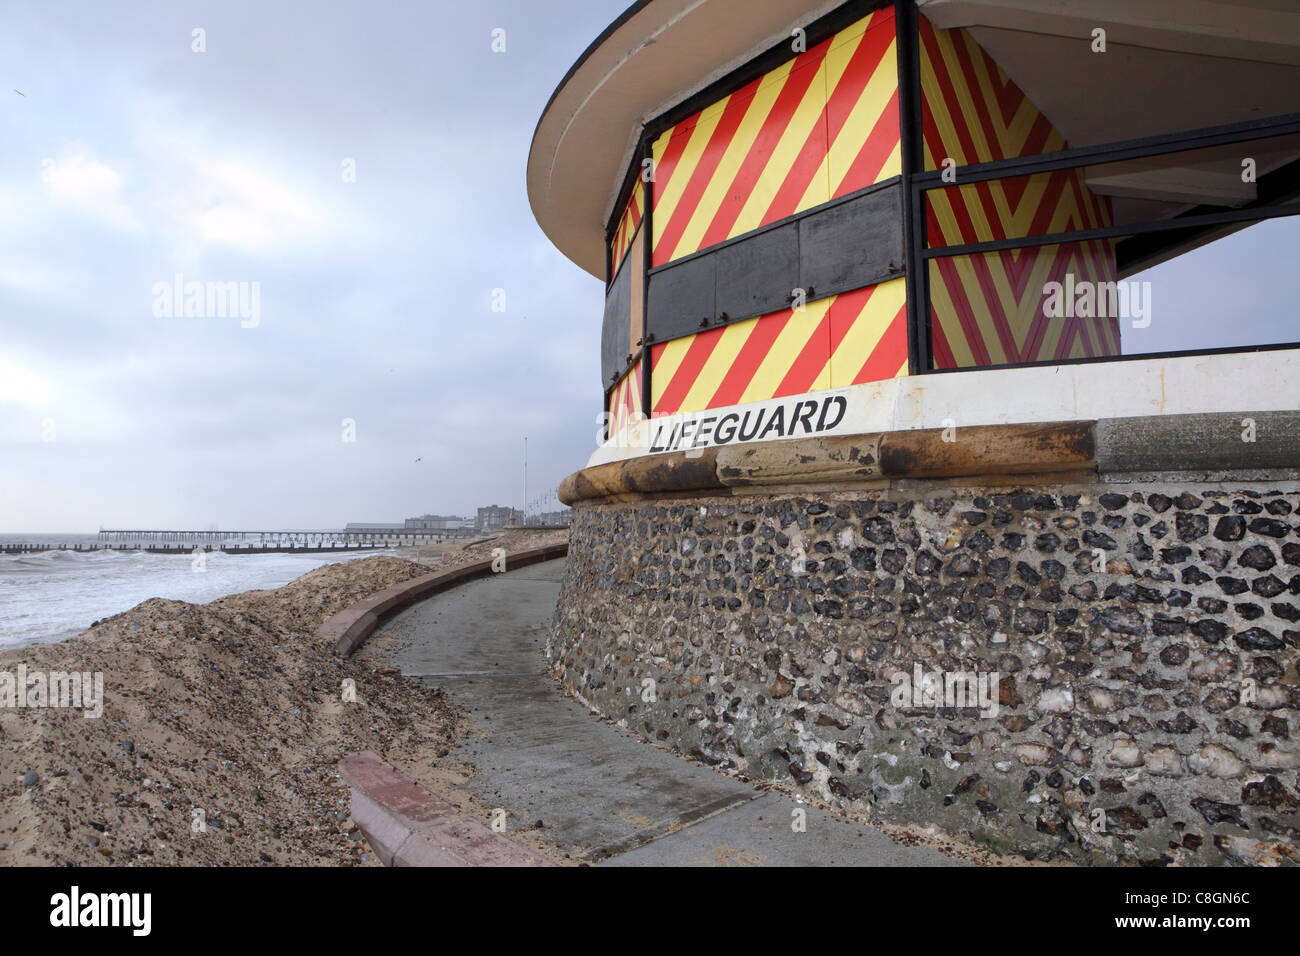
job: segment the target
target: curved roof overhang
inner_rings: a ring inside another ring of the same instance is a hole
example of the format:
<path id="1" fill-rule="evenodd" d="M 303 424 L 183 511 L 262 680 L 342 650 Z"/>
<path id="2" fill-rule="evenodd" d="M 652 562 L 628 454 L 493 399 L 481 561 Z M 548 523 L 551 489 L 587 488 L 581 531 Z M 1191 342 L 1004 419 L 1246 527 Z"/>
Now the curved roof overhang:
<path id="1" fill-rule="evenodd" d="M 1300 10 L 1292 0 L 1077 0 L 917 0 L 918 9 L 940 28 L 966 28 L 1075 147 L 1300 111 Z M 585 51 L 553 94 L 536 128 L 527 165 L 527 188 L 536 220 L 559 250 L 593 276 L 604 278 L 606 226 L 632 161 L 641 126 L 789 37 L 794 26 L 808 26 L 844 0 L 637 0 Z M 1194 165 L 1144 174 L 1132 181 L 1105 175 L 1090 186 L 1154 218 L 1199 204 L 1232 205 L 1251 200 L 1239 183 L 1226 195 L 1227 186 Z M 1294 143 L 1259 143 L 1261 175 L 1296 159 Z M 1098 24 L 1108 29 L 1113 47 L 1101 71 L 1086 39 Z M 1079 96 L 1079 77 L 1087 77 L 1089 97 Z"/>
<path id="2" fill-rule="evenodd" d="M 806 26 L 844 0 L 637 0 L 582 54 L 553 94 L 537 124 L 527 164 L 527 188 L 534 215 L 549 239 L 571 260 L 595 277 L 605 278 L 605 230 L 630 165 L 642 125 L 787 38 L 795 27 Z"/>

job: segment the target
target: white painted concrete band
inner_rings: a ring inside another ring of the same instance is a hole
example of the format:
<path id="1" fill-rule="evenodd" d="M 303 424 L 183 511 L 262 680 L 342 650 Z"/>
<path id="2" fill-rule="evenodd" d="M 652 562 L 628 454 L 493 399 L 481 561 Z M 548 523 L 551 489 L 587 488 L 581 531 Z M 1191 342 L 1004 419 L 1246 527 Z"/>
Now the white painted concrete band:
<path id="1" fill-rule="evenodd" d="M 847 405 L 835 425 L 816 431 L 818 413 L 791 431 L 785 422 L 770 431 L 767 440 L 802 438 L 808 435 L 859 434 L 918 429 L 1247 411 L 1292 411 L 1300 409 L 1300 349 L 1005 369 L 991 369 L 910 376 L 845 388 L 652 419 L 636 423 L 614 435 L 591 455 L 587 467 L 663 451 L 677 428 L 677 451 L 718 445 L 714 431 L 727 415 L 763 417 L 765 428 L 780 407 L 785 418 L 805 412 L 798 403 L 842 395 Z M 824 421 L 827 425 L 837 417 L 832 412 Z"/>

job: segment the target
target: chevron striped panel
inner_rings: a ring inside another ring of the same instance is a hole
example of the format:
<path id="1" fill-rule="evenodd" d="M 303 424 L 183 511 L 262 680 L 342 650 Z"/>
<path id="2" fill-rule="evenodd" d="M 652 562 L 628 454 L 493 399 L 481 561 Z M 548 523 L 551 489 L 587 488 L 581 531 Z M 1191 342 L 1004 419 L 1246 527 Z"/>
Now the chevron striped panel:
<path id="1" fill-rule="evenodd" d="M 654 143 L 653 264 L 657 266 L 724 241 L 898 174 L 901 170 L 895 30 L 892 7 L 871 14 L 663 133 Z"/>
<path id="2" fill-rule="evenodd" d="M 1099 255 L 1093 244 L 1073 243 L 1068 245 L 931 260 L 932 349 L 936 368 L 969 367 L 1121 354 L 1118 318 L 1052 318 L 1041 314 L 1046 282 L 1065 282 L 1066 273 L 1100 282 L 1114 275 L 1113 260 Z"/>
<path id="3" fill-rule="evenodd" d="M 635 421 L 641 413 L 642 399 L 642 363 L 639 359 L 629 371 L 610 392 L 608 398 L 608 430 L 611 437 L 615 436 L 624 428 Z"/>
<path id="4" fill-rule="evenodd" d="M 611 278 L 616 274 L 630 246 L 643 218 L 644 194 L 643 184 L 638 180 L 632 189 L 612 238 L 610 248 Z"/>
<path id="5" fill-rule="evenodd" d="M 1076 280 L 1115 281 L 1116 273 L 1113 240 L 1084 242 L 930 261 L 932 348 L 935 367 L 947 368 L 1120 354 L 1118 319 L 1045 318 L 1042 314 L 1044 284 L 1073 273 Z M 1064 138 L 964 29 L 937 30 L 921 15 L 920 28 L 925 159 L 927 168 L 938 168 L 946 157 L 961 165 L 1025 156 L 1069 148 Z M 1110 201 L 1088 190 L 1081 169 L 929 191 L 926 235 L 932 247 L 1105 226 L 1111 223 Z"/>
<path id="6" fill-rule="evenodd" d="M 897 377 L 907 373 L 905 282 L 902 278 L 809 303 L 800 311 L 789 309 L 653 346 L 651 380 L 653 411 L 657 415 L 716 408 Z"/>

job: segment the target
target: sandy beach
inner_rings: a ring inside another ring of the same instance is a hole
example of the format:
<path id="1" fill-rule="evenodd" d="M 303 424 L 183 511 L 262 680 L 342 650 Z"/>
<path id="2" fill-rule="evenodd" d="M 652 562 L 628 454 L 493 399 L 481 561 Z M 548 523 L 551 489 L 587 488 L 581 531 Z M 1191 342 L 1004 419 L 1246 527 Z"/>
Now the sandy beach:
<path id="1" fill-rule="evenodd" d="M 402 771 L 428 782 L 442 774 L 454 781 L 463 770 L 437 766 L 453 739 L 473 731 L 463 712 L 437 691 L 403 679 L 366 649 L 344 661 L 313 639 L 314 630 L 331 615 L 369 595 L 439 567 L 480 560 L 498 546 L 511 550 L 565 539 L 563 532 L 506 532 L 450 549 L 409 549 L 408 558 L 374 557 L 321 567 L 276 590 L 243 592 L 202 605 L 153 598 L 66 641 L 0 653 L 0 672 L 102 672 L 104 713 L 96 719 L 75 708 L 0 709 L 0 865 L 258 865 L 379 865 L 349 818 L 348 788 L 337 778 L 337 762 L 348 753 L 370 748 Z M 356 702 L 345 702 L 344 685 L 354 681 Z"/>

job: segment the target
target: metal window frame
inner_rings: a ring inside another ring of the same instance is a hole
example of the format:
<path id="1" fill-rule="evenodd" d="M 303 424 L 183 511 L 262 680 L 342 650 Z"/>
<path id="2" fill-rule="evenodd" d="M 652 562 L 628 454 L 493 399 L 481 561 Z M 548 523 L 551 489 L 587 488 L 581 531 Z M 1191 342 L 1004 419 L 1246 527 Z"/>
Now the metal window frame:
<path id="1" fill-rule="evenodd" d="M 644 231 L 642 243 L 643 248 L 641 289 L 642 293 L 642 313 L 641 326 L 642 414 L 646 419 L 652 416 L 651 354 L 651 344 L 654 338 L 649 329 L 649 295 L 653 248 L 653 191 L 654 185 L 652 143 L 643 133 L 640 157 L 640 168 L 644 170 L 647 157 L 651 160 L 651 175 L 648 179 L 642 174 L 638 173 L 643 195 L 643 214 L 641 227 Z"/>
<path id="2" fill-rule="evenodd" d="M 914 0 L 895 0 L 895 18 L 898 79 L 904 239 L 904 262 L 909 375 L 929 370 L 931 362 L 928 328 L 929 299 L 928 272 L 917 267 L 926 242 L 926 218 L 924 214 L 924 195 L 917 190 L 918 177 L 924 173 L 923 106 L 921 87 L 918 11 Z M 927 305 L 923 314 L 919 308 L 923 301 Z"/>
<path id="3" fill-rule="evenodd" d="M 1278 136 L 1300 133 L 1300 111 L 1234 123 L 1074 148 L 958 167 L 963 185 L 1015 175 L 1024 175 L 1163 155 Z M 914 180 L 924 189 L 951 187 L 941 180 L 944 170 L 934 169 L 918 173 Z"/>
<path id="4" fill-rule="evenodd" d="M 1300 203 L 1289 205 L 1235 209 L 1163 220 L 1153 220 L 1088 229 L 936 247 L 923 248 L 921 255 L 924 260 L 947 258 L 1020 248 L 1054 245 L 1098 239 L 1116 238 L 1240 223 L 1247 223 L 1291 216 L 1300 215 Z"/>
<path id="5" fill-rule="evenodd" d="M 1300 342 L 1238 346 L 1210 349 L 1153 352 L 939 369 L 933 367 L 930 275 L 929 262 L 935 259 L 1088 240 L 1194 230 L 1300 215 L 1300 202 L 1280 206 L 1287 200 L 1262 199 L 1239 208 L 1227 208 L 1117 226 L 930 248 L 927 235 L 927 192 L 985 182 L 1139 158 L 1152 157 L 1300 133 L 1300 113 L 1289 114 L 957 167 L 957 183 L 943 182 L 943 169 L 924 170 L 923 111 L 918 13 L 914 0 L 895 0 L 898 43 L 901 136 L 904 187 L 909 358 L 909 374 L 931 374 L 995 368 L 1015 368 L 1259 351 L 1300 347 Z"/>

